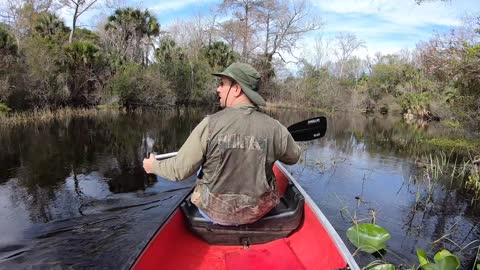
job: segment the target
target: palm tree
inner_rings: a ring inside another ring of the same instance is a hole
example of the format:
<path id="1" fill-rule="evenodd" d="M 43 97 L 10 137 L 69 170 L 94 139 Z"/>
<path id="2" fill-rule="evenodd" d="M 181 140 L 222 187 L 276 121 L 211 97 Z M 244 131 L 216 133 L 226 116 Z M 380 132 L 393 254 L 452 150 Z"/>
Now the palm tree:
<path id="1" fill-rule="evenodd" d="M 219 41 L 203 48 L 203 55 L 207 60 L 210 66 L 215 70 L 219 70 L 223 69 L 235 61 L 238 56 L 235 52 L 232 51 L 226 43 Z"/>
<path id="2" fill-rule="evenodd" d="M 72 64 L 83 64 L 89 66 L 93 65 L 98 57 L 99 49 L 96 45 L 89 41 L 79 40 L 80 41 L 75 41 L 65 48 L 66 54 Z"/>
<path id="3" fill-rule="evenodd" d="M 68 29 L 65 25 L 63 21 L 57 15 L 50 13 L 42 13 L 36 20 L 34 26 L 34 30 L 39 36 L 47 38 L 51 38 L 56 35 L 61 33 L 65 33 Z"/>
<path id="4" fill-rule="evenodd" d="M 176 45 L 175 41 L 167 37 L 163 38 L 161 42 L 159 47 L 155 51 L 155 57 L 158 62 L 172 64 L 175 62 L 184 60 L 185 56 L 184 52 L 181 48 Z"/>
<path id="5" fill-rule="evenodd" d="M 15 53 L 17 49 L 17 46 L 14 40 L 14 38 L 10 33 L 7 26 L 5 26 L 2 24 L 0 24 L 0 53 L 2 49 L 11 54 Z"/>
<path id="6" fill-rule="evenodd" d="M 96 99 L 90 94 L 93 93 L 92 89 L 96 89 L 99 77 L 100 49 L 92 42 L 84 40 L 78 40 L 69 44 L 65 48 L 65 53 L 70 71 L 69 75 L 68 85 L 70 92 L 70 99 L 73 104 L 84 104 Z"/>
<path id="7" fill-rule="evenodd" d="M 126 8 L 124 9 L 117 9 L 114 14 L 108 17 L 108 21 L 104 28 L 106 30 L 116 37 L 117 43 L 115 47 L 125 59 L 146 64 L 144 51 L 148 53 L 148 46 L 153 46 L 153 43 L 151 39 L 154 36 L 158 36 L 160 32 L 160 26 L 156 18 L 152 16 L 148 10 L 142 11 L 138 9 Z M 142 40 L 146 40 L 146 42 L 142 42 Z"/>
<path id="8" fill-rule="evenodd" d="M 147 9 L 145 12 L 145 20 L 146 18 L 145 27 L 146 25 L 145 31 L 146 37 L 144 63 L 146 65 L 148 65 L 148 60 L 150 53 L 149 47 L 150 48 L 151 46 L 153 50 L 155 50 L 155 46 L 154 46 L 152 38 L 159 35 L 160 33 L 160 25 L 157 20 L 156 17 L 151 16 Z"/>

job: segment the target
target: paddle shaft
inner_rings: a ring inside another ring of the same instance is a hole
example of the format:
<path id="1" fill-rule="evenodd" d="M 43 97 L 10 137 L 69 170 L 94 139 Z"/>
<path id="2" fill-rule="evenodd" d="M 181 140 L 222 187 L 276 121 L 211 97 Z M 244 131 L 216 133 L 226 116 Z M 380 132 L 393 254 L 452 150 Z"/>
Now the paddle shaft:
<path id="1" fill-rule="evenodd" d="M 172 152 L 163 154 L 155 155 L 155 159 L 160 160 L 166 159 L 169 158 L 176 156 L 178 152 Z"/>
<path id="2" fill-rule="evenodd" d="M 307 141 L 323 137 L 325 135 L 327 127 L 327 121 L 325 117 L 316 117 L 299 122 L 292 125 L 287 128 L 293 138 L 297 141 Z M 170 158 L 176 156 L 178 152 L 173 152 L 157 155 L 155 155 L 155 159 L 160 160 Z"/>

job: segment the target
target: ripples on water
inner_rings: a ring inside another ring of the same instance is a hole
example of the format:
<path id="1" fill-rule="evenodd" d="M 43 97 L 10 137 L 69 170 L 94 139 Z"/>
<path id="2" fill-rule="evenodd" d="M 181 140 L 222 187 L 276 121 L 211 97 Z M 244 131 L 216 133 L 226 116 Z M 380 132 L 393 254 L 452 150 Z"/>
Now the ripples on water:
<path id="1" fill-rule="evenodd" d="M 0 269 L 7 269 L 118 269 L 127 268 L 176 203 L 187 193 L 194 180 L 176 183 L 145 176 L 142 167 L 142 160 L 148 150 L 163 153 L 175 151 L 182 145 L 190 132 L 208 111 L 182 109 L 164 112 L 148 112 L 140 114 L 120 114 L 102 113 L 94 118 L 79 118 L 0 130 Z M 330 118 L 326 138 L 303 144 L 305 151 L 300 163 L 292 168 L 293 174 L 317 203 L 346 242 L 345 232 L 354 217 L 371 223 L 374 215 L 376 223 L 388 229 L 392 234 L 385 257 L 389 262 L 411 266 L 416 263 L 415 247 L 437 252 L 443 247 L 454 251 L 478 239 L 478 210 L 472 207 L 463 193 L 440 186 L 435 189 L 434 202 L 426 211 L 414 211 L 418 190 L 423 186 L 412 178 L 418 173 L 413 157 L 422 144 L 414 143 L 419 134 L 451 132 L 434 126 L 418 129 L 407 126 L 398 117 L 367 117 L 360 115 L 338 115 Z M 270 113 L 286 126 L 315 115 L 311 113 L 296 111 L 275 111 Z M 476 243 L 461 252 L 463 266 L 467 267 L 476 252 Z M 376 259 L 370 255 L 359 254 L 355 256 L 362 266 Z M 430 244 L 445 235 L 456 244 L 445 240 Z"/>
<path id="2" fill-rule="evenodd" d="M 44 269 L 48 268 L 63 269 L 69 268 L 78 269 L 121 269 L 129 266 L 159 226 L 168 216 L 173 208 L 185 195 L 193 184 L 193 180 L 177 183 L 160 180 L 161 185 L 155 185 L 144 192 L 139 192 L 123 194 L 113 194 L 102 199 L 92 199 L 81 205 L 80 215 L 73 215 L 69 218 L 55 220 L 44 224 L 31 224 L 29 228 L 25 228 L 8 243 L 3 242 L 0 250 L 1 262 L 0 267 L 6 269 L 33 268 Z"/>

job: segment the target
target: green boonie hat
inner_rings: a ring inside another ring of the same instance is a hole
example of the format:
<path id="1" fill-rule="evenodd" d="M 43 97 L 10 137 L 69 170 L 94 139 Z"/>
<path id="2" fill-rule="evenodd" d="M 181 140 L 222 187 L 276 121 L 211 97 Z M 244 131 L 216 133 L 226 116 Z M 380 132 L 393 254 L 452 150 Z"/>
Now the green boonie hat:
<path id="1" fill-rule="evenodd" d="M 243 91 L 251 101 L 255 104 L 259 106 L 265 106 L 266 104 L 265 100 L 262 98 L 258 92 L 258 86 L 260 79 L 260 74 L 251 66 L 247 64 L 243 63 L 234 63 L 229 66 L 221 73 L 212 73 L 212 75 L 221 77 L 224 76 L 230 78 L 239 83 Z"/>

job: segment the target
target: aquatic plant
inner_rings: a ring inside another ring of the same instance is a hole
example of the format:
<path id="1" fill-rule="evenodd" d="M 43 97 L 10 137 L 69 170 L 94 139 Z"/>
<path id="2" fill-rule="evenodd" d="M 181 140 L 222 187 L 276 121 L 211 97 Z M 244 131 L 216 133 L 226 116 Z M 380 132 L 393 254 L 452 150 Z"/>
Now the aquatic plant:
<path id="1" fill-rule="evenodd" d="M 417 180 L 422 180 L 425 186 L 426 197 L 423 202 L 426 204 L 430 202 L 433 197 L 434 186 L 440 183 L 446 185 L 448 189 L 455 188 L 462 188 L 467 190 L 473 192 L 472 199 L 471 198 L 472 204 L 480 199 L 480 184 L 479 169 L 477 164 L 479 162 L 476 157 L 472 157 L 472 154 L 468 153 L 462 158 L 460 158 L 452 152 L 448 155 L 443 152 L 440 152 L 436 154 L 430 154 L 426 157 L 416 160 L 417 165 L 422 168 L 422 174 L 414 178 Z M 416 204 L 419 202 L 420 189 L 417 193 Z"/>
<path id="2" fill-rule="evenodd" d="M 381 260 L 376 260 L 370 263 L 364 268 L 362 269 L 369 270 L 395 270 L 395 266 L 391 264 L 389 264 Z"/>
<path id="3" fill-rule="evenodd" d="M 348 238 L 352 244 L 362 251 L 369 253 L 373 253 L 381 250 L 386 248 L 386 243 L 391 237 L 390 233 L 385 229 L 375 224 L 365 223 L 361 224 L 357 224 L 349 228 L 346 233 Z"/>
<path id="4" fill-rule="evenodd" d="M 447 250 L 443 250 L 439 252 L 434 255 L 434 263 L 430 262 L 424 250 L 420 249 L 417 249 L 417 254 L 420 264 L 421 269 L 426 270 L 454 270 L 458 269 L 460 265 L 460 261 L 458 257 L 452 254 Z"/>
<path id="5" fill-rule="evenodd" d="M 468 176 L 468 179 L 466 183 L 467 188 L 471 190 L 474 194 L 472 200 L 472 204 L 480 199 L 480 176 L 478 170 L 477 171 L 475 166 L 474 168 L 471 175 Z"/>

